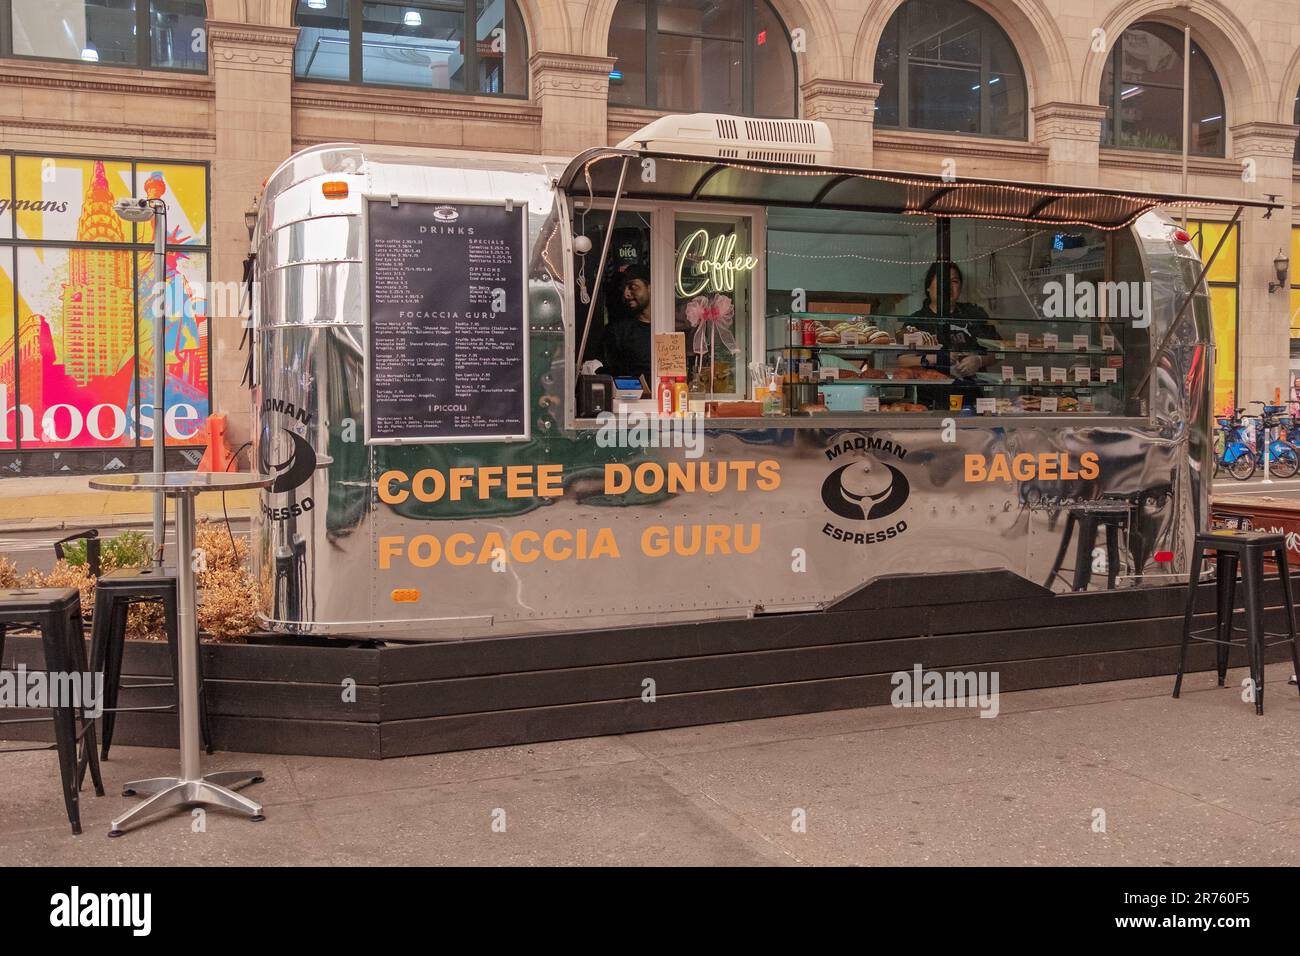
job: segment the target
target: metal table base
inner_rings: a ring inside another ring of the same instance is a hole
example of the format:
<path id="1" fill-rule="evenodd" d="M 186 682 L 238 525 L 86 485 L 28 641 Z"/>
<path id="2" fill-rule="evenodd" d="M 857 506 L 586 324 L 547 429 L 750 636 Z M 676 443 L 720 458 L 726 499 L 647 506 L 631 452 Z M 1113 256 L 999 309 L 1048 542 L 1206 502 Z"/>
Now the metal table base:
<path id="1" fill-rule="evenodd" d="M 264 820 L 262 804 L 229 788 L 244 783 L 258 783 L 264 780 L 261 770 L 224 770 L 203 775 L 201 764 L 202 747 L 199 727 L 198 644 L 196 607 L 197 595 L 193 563 L 195 494 L 215 484 L 230 486 L 230 479 L 242 480 L 242 487 L 262 487 L 270 480 L 233 475 L 193 475 L 193 484 L 183 483 L 183 474 L 166 475 L 165 492 L 175 500 L 175 524 L 178 554 L 177 569 L 178 682 L 179 744 L 181 761 L 180 776 L 150 778 L 127 782 L 122 795 L 148 798 L 112 821 L 109 837 L 122 836 L 125 826 L 178 807 L 201 805 L 220 807 L 241 813 L 256 821 Z M 116 476 L 91 482 L 113 490 L 147 490 L 147 479 L 158 476 Z M 133 477 L 141 483 L 127 488 L 120 483 Z"/>

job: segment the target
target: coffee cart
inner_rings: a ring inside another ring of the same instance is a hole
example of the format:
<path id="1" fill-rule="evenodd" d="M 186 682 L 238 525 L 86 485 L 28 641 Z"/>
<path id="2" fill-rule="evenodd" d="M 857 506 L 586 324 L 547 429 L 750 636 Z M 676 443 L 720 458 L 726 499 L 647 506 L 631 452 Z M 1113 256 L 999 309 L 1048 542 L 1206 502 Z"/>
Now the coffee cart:
<path id="1" fill-rule="evenodd" d="M 1192 533 L 1207 525 L 1214 348 L 1203 266 L 1186 234 L 1161 210 L 1188 205 L 1232 218 L 1271 213 L 1270 203 L 843 168 L 828 164 L 826 128 L 819 123 L 702 116 L 662 119 L 618 147 L 594 147 L 570 159 L 342 144 L 317 145 L 292 156 L 267 181 L 256 231 L 255 455 L 275 480 L 254 523 L 264 626 L 277 633 L 436 641 L 821 613 L 882 576 L 978 571 L 1010 573 L 1053 592 L 1071 589 L 1060 557 L 1094 565 L 1084 587 L 1136 591 L 1185 576 Z M 648 412 L 644 401 L 591 397 L 611 341 L 629 332 L 684 340 L 690 403 L 670 417 Z M 1108 553 L 1089 513 L 1117 512 L 1118 546 Z M 649 305 L 619 295 L 635 275 L 644 276 Z M 780 391 L 764 411 L 759 394 Z"/>

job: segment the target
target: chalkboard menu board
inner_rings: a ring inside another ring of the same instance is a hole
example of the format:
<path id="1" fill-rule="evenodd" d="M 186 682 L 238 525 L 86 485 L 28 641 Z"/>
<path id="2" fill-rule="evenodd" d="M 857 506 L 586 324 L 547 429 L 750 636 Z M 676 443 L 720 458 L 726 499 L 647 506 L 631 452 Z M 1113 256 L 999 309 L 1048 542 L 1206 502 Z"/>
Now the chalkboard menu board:
<path id="1" fill-rule="evenodd" d="M 367 441 L 371 443 L 523 439 L 528 437 L 526 313 L 526 205 L 489 204 L 370 199 L 368 205 Z"/>

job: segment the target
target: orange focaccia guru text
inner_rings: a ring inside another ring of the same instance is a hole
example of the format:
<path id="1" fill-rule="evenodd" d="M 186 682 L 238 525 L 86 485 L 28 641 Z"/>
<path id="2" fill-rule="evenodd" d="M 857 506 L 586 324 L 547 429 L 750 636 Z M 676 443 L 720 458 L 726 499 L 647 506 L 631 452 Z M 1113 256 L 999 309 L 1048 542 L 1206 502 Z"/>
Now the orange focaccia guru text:
<path id="1" fill-rule="evenodd" d="M 1091 480 L 1097 478 L 1100 472 L 1098 455 L 1094 452 L 1084 452 L 1078 456 L 1077 467 L 1068 453 L 1017 454 L 1013 455 L 999 454 L 989 455 L 969 454 L 964 455 L 964 482 L 1076 480 Z"/>

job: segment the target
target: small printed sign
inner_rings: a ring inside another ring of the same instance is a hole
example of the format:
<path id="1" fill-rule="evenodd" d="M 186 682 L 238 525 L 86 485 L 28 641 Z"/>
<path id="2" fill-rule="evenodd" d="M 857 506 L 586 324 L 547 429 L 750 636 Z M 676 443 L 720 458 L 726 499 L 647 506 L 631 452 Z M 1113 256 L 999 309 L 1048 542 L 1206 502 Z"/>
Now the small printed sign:
<path id="1" fill-rule="evenodd" d="M 1075 382 L 1083 383 L 1087 383 L 1091 381 L 1091 368 L 1087 366 L 1073 366 L 1073 377 Z"/>
<path id="2" fill-rule="evenodd" d="M 1114 368 L 1099 368 L 1099 381 L 1103 383 L 1113 383 L 1117 382 L 1117 370 Z"/>
<path id="3" fill-rule="evenodd" d="M 877 396 L 864 396 L 863 401 L 863 412 L 880 412 L 880 398 Z"/>
<path id="4" fill-rule="evenodd" d="M 1116 345 L 1116 340 L 1114 335 L 1108 334 L 1102 334 L 1102 348 L 1107 351 L 1111 351 L 1115 349 Z"/>
<path id="5" fill-rule="evenodd" d="M 976 414 L 996 414 L 996 398 L 976 397 Z"/>
<path id="6" fill-rule="evenodd" d="M 1043 396 L 1040 401 L 1040 410 L 1045 413 L 1058 411 L 1058 406 L 1057 397 L 1053 396 Z"/>
<path id="7" fill-rule="evenodd" d="M 1003 382 L 1010 382 L 1014 380 L 1015 376 L 1015 370 L 1013 366 L 1001 366 L 1001 375 Z"/>
<path id="8" fill-rule="evenodd" d="M 1029 349 L 1029 337 L 1028 333 L 1015 333 L 1015 344 L 1017 349 Z"/>
<path id="9" fill-rule="evenodd" d="M 1025 369 L 1025 377 L 1027 382 L 1042 382 L 1044 378 L 1043 366 L 1027 366 Z"/>
<path id="10" fill-rule="evenodd" d="M 1065 368 L 1053 367 L 1050 370 L 1050 380 L 1054 383 L 1067 383 L 1067 371 Z"/>
<path id="11" fill-rule="evenodd" d="M 857 346 L 861 344 L 861 333 L 857 331 L 846 331 L 841 334 L 841 341 L 843 345 L 850 346 Z"/>
<path id="12" fill-rule="evenodd" d="M 1089 348 L 1089 340 L 1087 335 L 1074 335 L 1072 339 L 1074 350 L 1085 351 Z"/>
<path id="13" fill-rule="evenodd" d="M 1119 368 L 1123 367 L 1123 355 L 1117 355 L 1115 356 L 1108 356 L 1106 360 L 1107 367 L 1112 368 Z"/>
<path id="14" fill-rule="evenodd" d="M 902 344 L 906 347 L 922 347 L 924 344 L 924 335 L 919 332 L 914 333 L 904 333 Z"/>
<path id="15" fill-rule="evenodd" d="M 960 394 L 950 394 L 949 397 L 950 411 L 961 411 L 963 407 L 963 396 Z"/>
<path id="16" fill-rule="evenodd" d="M 1044 333 L 1044 348 L 1047 350 L 1055 350 L 1059 348 L 1059 340 L 1057 334 L 1051 333 Z"/>
<path id="17" fill-rule="evenodd" d="M 839 379 L 839 369 L 836 367 L 821 367 L 819 370 L 819 381 L 834 381 Z"/>

